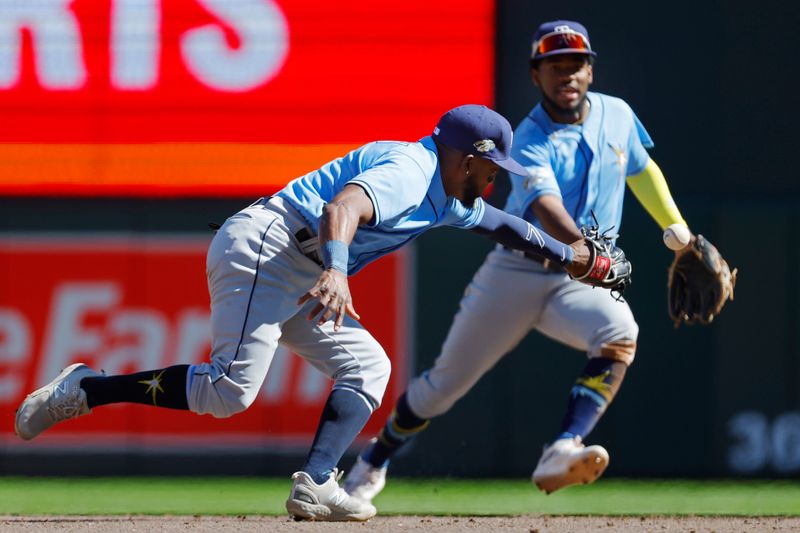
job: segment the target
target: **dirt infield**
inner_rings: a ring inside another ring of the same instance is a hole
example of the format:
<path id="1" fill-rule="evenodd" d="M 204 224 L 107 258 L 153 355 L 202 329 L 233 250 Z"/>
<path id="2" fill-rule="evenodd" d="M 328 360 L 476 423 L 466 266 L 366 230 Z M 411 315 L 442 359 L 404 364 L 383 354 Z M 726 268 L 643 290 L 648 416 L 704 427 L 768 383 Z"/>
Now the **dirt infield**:
<path id="1" fill-rule="evenodd" d="M 163 532 L 184 531 L 216 533 L 230 531 L 243 532 L 260 532 L 375 531 L 382 532 L 401 531 L 472 532 L 490 531 L 494 532 L 553 533 L 590 531 L 611 532 L 663 532 L 667 531 L 733 533 L 760 531 L 800 531 L 800 517 L 586 517 L 540 516 L 505 517 L 446 517 L 402 516 L 378 517 L 366 523 L 328 523 L 296 522 L 286 517 L 245 516 L 239 517 L 185 517 L 175 516 L 161 517 L 143 516 L 121 517 L 0 517 L 0 531 L 7 532 L 27 531 L 48 532 L 85 532 L 100 533 L 111 532 L 156 531 Z"/>

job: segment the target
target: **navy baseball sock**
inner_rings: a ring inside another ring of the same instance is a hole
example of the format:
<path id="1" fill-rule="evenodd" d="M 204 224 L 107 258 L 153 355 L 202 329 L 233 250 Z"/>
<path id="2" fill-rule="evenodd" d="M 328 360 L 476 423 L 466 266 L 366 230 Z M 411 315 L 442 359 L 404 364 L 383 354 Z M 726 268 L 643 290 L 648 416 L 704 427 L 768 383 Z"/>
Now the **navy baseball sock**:
<path id="1" fill-rule="evenodd" d="M 362 429 L 372 413 L 372 409 L 368 405 L 366 399 L 362 394 L 351 389 L 341 388 L 332 391 L 327 399 L 311 449 L 302 470 L 311 476 L 315 483 L 322 484 L 327 481 L 331 473 L 355 438 Z"/>
<path id="2" fill-rule="evenodd" d="M 595 426 L 616 394 L 626 373 L 627 365 L 621 361 L 605 358 L 592 358 L 588 362 L 582 374 L 577 380 L 571 391 L 566 413 L 562 421 L 561 432 L 557 439 L 579 436 L 583 438 L 587 436 Z"/>
<path id="3" fill-rule="evenodd" d="M 412 411 L 408 405 L 405 392 L 398 400 L 392 414 L 381 431 L 376 442 L 362 454 L 362 458 L 373 466 L 378 468 L 386 465 L 389 459 L 404 445 L 429 425 L 430 420 L 419 418 Z"/>
<path id="4" fill-rule="evenodd" d="M 164 369 L 152 370 L 126 375 L 111 376 L 89 377 L 82 379 L 80 386 L 86 393 L 89 408 L 112 403 L 118 403 L 122 402 L 143 404 L 176 409 L 188 410 L 186 391 L 187 372 L 190 365 L 176 365 Z"/>

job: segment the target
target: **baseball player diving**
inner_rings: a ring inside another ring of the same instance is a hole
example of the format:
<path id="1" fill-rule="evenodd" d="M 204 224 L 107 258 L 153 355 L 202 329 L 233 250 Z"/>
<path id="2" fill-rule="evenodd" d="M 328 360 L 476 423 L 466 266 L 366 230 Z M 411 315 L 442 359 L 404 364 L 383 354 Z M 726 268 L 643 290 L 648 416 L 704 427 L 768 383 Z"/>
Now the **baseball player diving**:
<path id="1" fill-rule="evenodd" d="M 347 493 L 369 502 L 384 488 L 389 460 L 403 445 L 429 425 L 431 419 L 448 411 L 473 385 L 532 330 L 586 353 L 589 359 L 571 389 L 561 426 L 544 450 L 531 478 L 540 489 L 549 493 L 572 484 L 594 482 L 609 464 L 609 455 L 602 446 L 582 444 L 617 393 L 636 352 L 638 328 L 628 305 L 584 284 L 573 283 L 560 266 L 544 256 L 528 256 L 500 244 L 487 257 L 466 290 L 435 365 L 411 381 L 381 432 L 361 453 L 344 483 Z M 650 136 L 629 106 L 623 100 L 590 91 L 595 55 L 586 28 L 577 22 L 561 21 L 542 23 L 533 36 L 530 73 L 543 98 L 516 128 L 512 155 L 528 172 L 510 176 L 512 188 L 504 210 L 529 222 L 564 242 L 580 239 L 580 227 L 598 221 L 600 228 L 619 228 L 626 183 L 663 230 L 676 223 L 691 235 L 669 192 L 663 174 L 645 150 L 653 145 Z M 732 293 L 735 276 L 707 240 L 692 236 L 690 245 L 677 252 L 670 283 L 670 313 L 676 323 L 709 322 Z M 708 269 L 703 260 L 716 254 Z"/>
<path id="2" fill-rule="evenodd" d="M 297 519 L 328 520 L 367 520 L 377 513 L 372 503 L 351 497 L 338 485 L 338 462 L 381 400 L 390 375 L 390 362 L 381 346 L 358 322 L 347 279 L 373 260 L 406 244 L 428 229 L 447 225 L 471 230 L 528 255 L 557 264 L 582 282 L 613 289 L 626 282 L 631 269 L 623 253 L 606 239 L 577 236 L 570 245 L 563 244 L 526 221 L 485 204 L 479 197 L 501 168 L 513 173 L 527 173 L 510 155 L 513 129 L 503 117 L 484 106 L 466 105 L 452 109 L 442 116 L 432 134 L 416 142 L 379 141 L 367 144 L 291 182 L 273 197 L 261 199 L 226 220 L 210 244 L 206 264 L 211 306 L 212 349 L 209 363 L 176 366 L 125 375 L 105 376 L 80 363 L 68 367 L 50 383 L 27 396 L 16 412 L 15 431 L 23 439 L 32 439 L 56 423 L 85 414 L 104 404 L 131 402 L 227 418 L 245 410 L 255 400 L 279 342 L 334 380 L 309 453 L 302 469 L 292 475 L 293 485 L 285 507 Z"/>

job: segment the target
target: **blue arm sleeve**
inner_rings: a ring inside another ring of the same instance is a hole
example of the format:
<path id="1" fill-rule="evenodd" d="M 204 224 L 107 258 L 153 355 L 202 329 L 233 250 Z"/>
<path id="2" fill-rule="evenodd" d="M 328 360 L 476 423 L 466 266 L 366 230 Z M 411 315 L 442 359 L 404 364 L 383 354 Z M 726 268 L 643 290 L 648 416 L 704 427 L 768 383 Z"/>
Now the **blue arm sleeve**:
<path id="1" fill-rule="evenodd" d="M 509 214 L 486 203 L 484 214 L 480 222 L 471 231 L 488 237 L 508 247 L 513 248 L 534 256 L 553 261 L 563 266 L 569 265 L 573 258 L 573 251 L 569 246 L 555 239 L 543 231 L 536 228 L 524 220 Z"/>

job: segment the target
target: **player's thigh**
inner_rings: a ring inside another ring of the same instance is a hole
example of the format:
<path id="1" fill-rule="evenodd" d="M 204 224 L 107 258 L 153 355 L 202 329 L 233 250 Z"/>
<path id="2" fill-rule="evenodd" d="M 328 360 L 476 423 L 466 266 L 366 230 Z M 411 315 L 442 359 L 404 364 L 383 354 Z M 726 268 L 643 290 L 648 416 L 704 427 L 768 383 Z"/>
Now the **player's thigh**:
<path id="1" fill-rule="evenodd" d="M 626 301 L 618 301 L 613 298 L 608 290 L 592 287 L 564 278 L 560 287 L 551 294 L 537 328 L 542 333 L 576 349 L 589 352 L 589 356 L 599 356 L 604 345 L 620 341 L 630 341 L 635 343 L 638 336 L 638 326 Z"/>
<path id="2" fill-rule="evenodd" d="M 208 280 L 211 309 L 212 349 L 212 365 L 235 382 L 258 388 L 263 381 L 280 337 L 282 324 L 298 312 L 296 301 L 305 290 L 312 285 L 320 269 L 301 255 L 292 245 L 291 238 L 275 217 L 267 213 L 256 211 L 254 220 L 245 212 L 231 218 L 220 230 L 209 248 L 208 269 Z"/>
<path id="3" fill-rule="evenodd" d="M 517 345 L 538 321 L 542 310 L 541 305 L 547 293 L 548 274 L 533 269 L 529 260 L 501 252 L 492 252 L 473 278 L 464 293 L 439 355 L 430 369 L 410 384 L 408 399 L 413 411 L 421 416 L 440 414 L 467 392 L 496 362 Z"/>
<path id="4" fill-rule="evenodd" d="M 373 336 L 357 321 L 349 317 L 345 318 L 339 331 L 334 331 L 334 321 L 329 321 L 319 327 L 315 320 L 307 321 L 307 314 L 317 302 L 313 301 L 306 304 L 300 312 L 283 325 L 280 343 L 305 359 L 321 372 L 335 381 L 334 387 L 346 387 L 359 391 L 364 394 L 375 408 L 379 406 L 388 383 L 391 370 L 391 364 L 383 348 Z"/>

